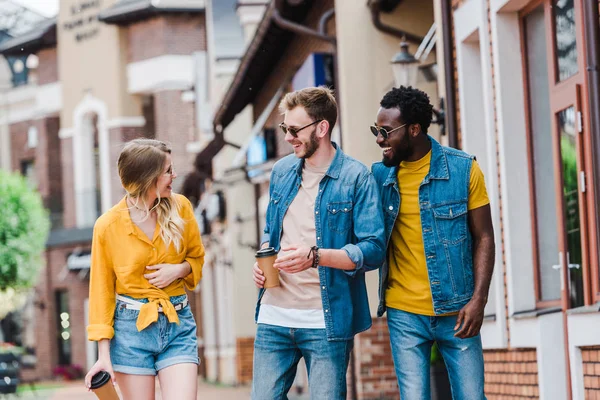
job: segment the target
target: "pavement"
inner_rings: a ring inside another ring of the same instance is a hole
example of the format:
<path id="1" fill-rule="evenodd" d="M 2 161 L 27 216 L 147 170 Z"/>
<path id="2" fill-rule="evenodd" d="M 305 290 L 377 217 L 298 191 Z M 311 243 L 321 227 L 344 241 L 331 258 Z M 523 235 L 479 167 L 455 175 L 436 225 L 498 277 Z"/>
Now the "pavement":
<path id="1" fill-rule="evenodd" d="M 22 388 L 18 397 L 14 395 L 0 395 L 0 399 L 31 400 L 98 400 L 96 396 L 85 388 L 83 381 L 73 381 L 71 382 L 60 382 L 60 387 L 31 390 L 28 385 Z M 250 398 L 250 386 L 232 387 L 207 383 L 201 380 L 199 382 L 197 399 L 208 400 L 244 400 Z M 156 400 L 162 400 L 160 393 L 160 388 L 157 382 Z M 51 385 L 39 385 L 42 387 Z"/>

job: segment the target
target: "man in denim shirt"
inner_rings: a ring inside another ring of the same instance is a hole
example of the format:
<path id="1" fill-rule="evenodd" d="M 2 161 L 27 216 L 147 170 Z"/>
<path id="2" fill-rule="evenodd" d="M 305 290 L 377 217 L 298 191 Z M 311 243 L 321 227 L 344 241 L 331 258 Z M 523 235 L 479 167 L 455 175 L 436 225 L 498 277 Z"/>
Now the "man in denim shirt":
<path id="1" fill-rule="evenodd" d="M 380 294 L 379 317 L 386 311 L 396 373 L 402 400 L 430 399 L 429 369 L 431 346 L 436 341 L 448 368 L 453 397 L 457 399 L 484 399 L 484 371 L 481 339 L 479 334 L 493 270 L 495 247 L 490 208 L 483 175 L 474 157 L 461 151 L 442 146 L 426 134 L 432 118 L 432 106 L 425 92 L 409 87 L 392 88 L 381 101 L 376 123 L 371 130 L 383 152 L 383 161 L 373 165 L 372 169 L 380 190 L 388 244 L 388 257 L 380 272 Z"/>
<path id="2" fill-rule="evenodd" d="M 274 266 L 280 270 L 280 286 L 264 290 L 264 275 L 255 263 L 253 271 L 254 282 L 260 289 L 256 313 L 258 326 L 255 340 L 252 399 L 285 399 L 294 379 L 298 362 L 303 356 L 307 366 L 311 399 L 346 399 L 346 373 L 354 335 L 369 328 L 372 324 L 365 282 L 365 271 L 376 269 L 383 263 L 385 254 L 384 221 L 375 180 L 366 166 L 346 155 L 331 139 L 331 132 L 337 119 L 337 105 L 331 90 L 322 87 L 305 89 L 285 95 L 279 108 L 285 117 L 281 127 L 286 141 L 292 145 L 294 153 L 283 158 L 274 165 L 270 183 L 270 201 L 268 206 L 262 247 L 274 247 L 279 253 Z"/>

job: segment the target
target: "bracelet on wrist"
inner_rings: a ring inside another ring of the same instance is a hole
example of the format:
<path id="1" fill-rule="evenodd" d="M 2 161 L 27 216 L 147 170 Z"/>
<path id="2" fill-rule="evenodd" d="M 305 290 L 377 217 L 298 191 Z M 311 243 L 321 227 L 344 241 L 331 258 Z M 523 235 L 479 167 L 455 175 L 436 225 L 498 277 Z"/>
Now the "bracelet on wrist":
<path id="1" fill-rule="evenodd" d="M 317 268 L 319 264 L 320 255 L 318 246 L 312 246 L 307 257 L 308 259 L 312 254 L 313 260 L 313 264 L 312 262 L 311 268 Z"/>

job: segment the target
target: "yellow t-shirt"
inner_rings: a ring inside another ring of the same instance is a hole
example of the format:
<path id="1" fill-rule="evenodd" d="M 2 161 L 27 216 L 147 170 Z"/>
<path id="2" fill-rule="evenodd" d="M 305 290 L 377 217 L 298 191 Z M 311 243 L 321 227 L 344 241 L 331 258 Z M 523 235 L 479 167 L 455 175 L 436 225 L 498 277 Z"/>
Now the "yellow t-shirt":
<path id="1" fill-rule="evenodd" d="M 388 251 L 389 272 L 388 285 L 385 297 L 387 307 L 393 308 L 420 315 L 434 316 L 433 303 L 425 257 L 418 196 L 420 185 L 430 170 L 431 150 L 425 157 L 413 162 L 401 162 L 398 172 L 398 182 L 401 200 L 400 209 L 392 233 Z M 477 162 L 474 160 L 471 168 L 468 205 L 469 210 L 475 209 L 487 205 L 489 201 L 482 172 Z"/>

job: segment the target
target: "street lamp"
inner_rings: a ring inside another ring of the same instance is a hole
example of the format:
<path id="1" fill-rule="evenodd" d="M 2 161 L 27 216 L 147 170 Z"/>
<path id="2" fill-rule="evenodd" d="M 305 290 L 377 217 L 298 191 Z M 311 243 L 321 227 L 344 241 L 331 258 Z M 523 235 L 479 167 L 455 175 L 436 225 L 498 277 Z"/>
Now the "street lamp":
<path id="1" fill-rule="evenodd" d="M 416 87 L 417 83 L 418 72 L 421 68 L 419 60 L 414 57 L 409 51 L 409 45 L 404 37 L 400 45 L 401 51 L 395 54 L 391 61 L 396 87 L 405 86 L 409 86 Z M 440 106 L 438 110 L 433 109 L 433 113 L 435 117 L 431 122 L 440 125 L 440 134 L 445 136 L 445 121 L 444 102 L 442 97 L 440 100 Z"/>
<path id="2" fill-rule="evenodd" d="M 400 44 L 401 50 L 393 57 L 391 61 L 395 82 L 397 87 L 404 86 L 410 86 L 415 87 L 417 82 L 417 75 L 419 68 L 419 61 L 408 51 L 409 45 L 404 39 Z"/>

